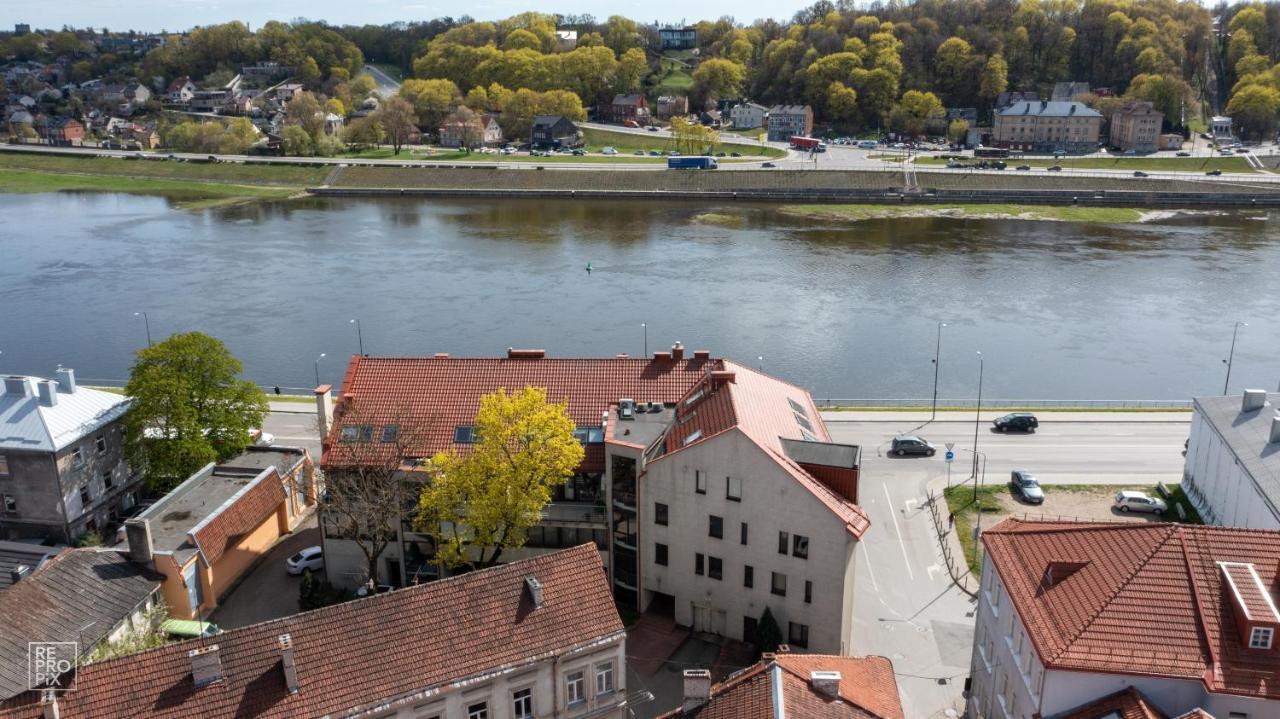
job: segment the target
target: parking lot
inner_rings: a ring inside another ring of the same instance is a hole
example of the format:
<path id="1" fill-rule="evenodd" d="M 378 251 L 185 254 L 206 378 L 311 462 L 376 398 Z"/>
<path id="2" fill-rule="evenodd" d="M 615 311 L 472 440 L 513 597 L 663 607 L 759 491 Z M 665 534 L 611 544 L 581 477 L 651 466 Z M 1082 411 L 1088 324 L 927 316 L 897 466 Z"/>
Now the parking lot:
<path id="1" fill-rule="evenodd" d="M 281 539 L 225 598 L 209 619 L 224 630 L 241 627 L 298 613 L 301 576 L 287 574 L 285 567 L 286 559 L 303 548 L 320 544 L 320 538 L 315 515 L 313 514 L 291 534 Z"/>

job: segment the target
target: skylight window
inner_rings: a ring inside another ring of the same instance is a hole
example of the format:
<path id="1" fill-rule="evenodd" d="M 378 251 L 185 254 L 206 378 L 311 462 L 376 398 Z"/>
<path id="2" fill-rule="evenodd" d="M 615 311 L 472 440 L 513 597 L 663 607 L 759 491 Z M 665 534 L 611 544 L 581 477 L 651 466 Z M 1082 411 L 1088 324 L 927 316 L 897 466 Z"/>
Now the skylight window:
<path id="1" fill-rule="evenodd" d="M 800 431 L 803 438 L 808 441 L 818 441 L 816 436 L 810 432 L 802 428 Z"/>
<path id="2" fill-rule="evenodd" d="M 699 389 L 684 401 L 685 406 L 689 407 L 695 404 L 703 397 L 704 393 L 704 389 Z"/>
<path id="3" fill-rule="evenodd" d="M 473 426 L 457 426 L 455 429 L 454 442 L 461 444 L 469 444 L 475 442 L 475 435 Z"/>
<path id="4" fill-rule="evenodd" d="M 686 446 L 697 440 L 701 438 L 702 434 L 701 430 L 697 429 L 683 440 L 682 446 Z"/>
<path id="5" fill-rule="evenodd" d="M 396 441 L 398 437 L 398 425 L 391 424 L 382 426 L 381 437 L 381 442 L 386 443 L 392 443 Z"/>
<path id="6" fill-rule="evenodd" d="M 813 427 L 809 420 L 803 415 L 799 414 L 794 415 L 796 421 L 803 429 L 811 432 L 813 431 Z"/>
<path id="7" fill-rule="evenodd" d="M 794 400 L 795 399 L 788 398 L 788 402 L 794 412 L 806 418 L 807 418 L 807 412 L 805 408 L 799 403 Z"/>

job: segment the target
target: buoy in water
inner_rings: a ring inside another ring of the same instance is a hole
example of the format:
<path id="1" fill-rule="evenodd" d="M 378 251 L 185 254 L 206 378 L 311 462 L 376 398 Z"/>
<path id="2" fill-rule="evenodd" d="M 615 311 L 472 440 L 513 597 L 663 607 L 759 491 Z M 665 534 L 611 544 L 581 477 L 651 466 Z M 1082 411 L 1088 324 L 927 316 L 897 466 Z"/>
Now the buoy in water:
<path id="1" fill-rule="evenodd" d="M 591 263 L 588 263 L 586 267 L 586 272 L 591 273 L 593 268 Z"/>

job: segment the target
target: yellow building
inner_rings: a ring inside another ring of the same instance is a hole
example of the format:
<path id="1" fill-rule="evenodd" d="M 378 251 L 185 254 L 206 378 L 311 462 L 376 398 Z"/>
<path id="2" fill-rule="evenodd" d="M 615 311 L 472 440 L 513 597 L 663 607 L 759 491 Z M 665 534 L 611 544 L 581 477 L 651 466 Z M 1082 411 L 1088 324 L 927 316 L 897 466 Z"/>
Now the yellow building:
<path id="1" fill-rule="evenodd" d="M 1114 112 L 1111 119 L 1109 142 L 1111 146 L 1123 151 L 1134 151 L 1142 153 L 1154 152 L 1159 149 L 1160 135 L 1164 115 L 1155 109 L 1150 101 L 1131 101 Z"/>
<path id="2" fill-rule="evenodd" d="M 1084 153 L 1096 150 L 1103 118 L 1101 114 L 1079 102 L 1045 101 L 1021 101 L 997 111 L 994 118 L 993 141 L 999 147 L 1029 152 L 1050 153 Z"/>

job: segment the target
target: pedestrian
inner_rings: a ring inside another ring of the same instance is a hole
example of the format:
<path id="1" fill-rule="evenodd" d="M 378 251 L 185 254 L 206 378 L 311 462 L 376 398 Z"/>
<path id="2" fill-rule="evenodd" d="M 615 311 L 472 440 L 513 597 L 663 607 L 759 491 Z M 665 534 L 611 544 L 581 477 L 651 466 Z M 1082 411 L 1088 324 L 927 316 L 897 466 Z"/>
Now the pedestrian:
<path id="1" fill-rule="evenodd" d="M 954 512 L 950 512 L 948 518 L 948 528 L 949 532 L 954 526 L 955 516 Z"/>
<path id="2" fill-rule="evenodd" d="M 277 385 L 278 386 L 274 386 L 274 391 L 275 395 L 279 396 L 281 393 L 281 388 Z"/>

